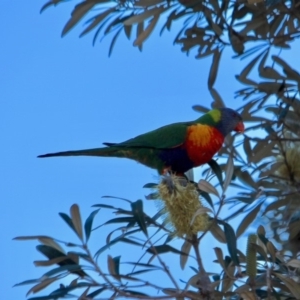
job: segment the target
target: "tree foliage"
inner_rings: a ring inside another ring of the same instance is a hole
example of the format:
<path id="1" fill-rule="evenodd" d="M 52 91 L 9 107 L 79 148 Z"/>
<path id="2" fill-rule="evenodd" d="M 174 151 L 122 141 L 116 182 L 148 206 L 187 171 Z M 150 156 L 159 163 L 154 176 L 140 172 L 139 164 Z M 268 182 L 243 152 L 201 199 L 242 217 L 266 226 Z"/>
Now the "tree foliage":
<path id="1" fill-rule="evenodd" d="M 29 299 L 53 299 L 66 298 L 79 289 L 83 291 L 77 299 L 114 299 L 123 297 L 133 299 L 224 299 L 300 299 L 300 201 L 300 102 L 299 95 L 300 73 L 280 57 L 282 50 L 289 49 L 299 34 L 300 1 L 222 1 L 212 0 L 206 1 L 186 0 L 174 1 L 158 0 L 120 1 L 85 0 L 76 5 L 63 30 L 63 35 L 73 28 L 86 14 L 95 14 L 87 22 L 81 36 L 95 30 L 94 42 L 102 35 L 113 34 L 109 53 L 122 30 L 130 40 L 132 29 L 136 29 L 133 46 L 141 47 L 157 25 L 162 26 L 161 30 L 170 29 L 173 22 L 180 22 L 182 27 L 174 41 L 182 45 L 183 52 L 188 52 L 195 46 L 198 50 L 197 58 L 214 56 L 208 79 L 208 87 L 213 98 L 212 107 L 226 106 L 214 87 L 223 50 L 228 45 L 235 53 L 235 59 L 248 57 L 249 61 L 235 78 L 244 86 L 236 92 L 237 101 L 244 100 L 239 110 L 247 125 L 244 136 L 229 136 L 216 161 L 212 161 L 203 172 L 201 180 L 197 183 L 168 176 L 162 178 L 160 183 L 151 183 L 144 185 L 152 191 L 146 198 L 158 202 L 160 208 L 157 214 L 150 216 L 143 209 L 143 200 L 133 201 L 118 199 L 122 206 L 115 206 L 102 203 L 94 205 L 95 209 L 86 220 L 83 226 L 79 206 L 73 205 L 70 210 L 70 214 L 60 213 L 61 217 L 80 239 L 78 244 L 58 240 L 48 236 L 31 236 L 15 238 L 19 240 L 35 239 L 41 243 L 36 247 L 48 260 L 34 262 L 36 266 L 49 266 L 53 268 L 38 279 L 24 281 L 18 285 L 28 284 L 33 285 L 27 294 L 36 293 L 66 278 L 71 278 L 68 285 L 63 284 L 48 295 Z M 203 240 L 213 238 L 221 245 L 211 250 L 210 271 L 203 267 L 203 257 L 199 246 Z M 111 224 L 117 226 L 100 242 L 101 248 L 91 251 L 89 241 L 96 232 Z M 166 254 L 179 264 L 182 270 L 186 270 L 187 262 L 191 263 L 192 275 L 184 271 L 180 276 L 172 271 L 163 259 Z M 98 262 L 114 244 L 120 244 L 128 249 L 117 256 L 106 255 L 107 267 Z M 109 211 L 116 215 L 100 226 L 94 225 L 99 215 L 105 211 Z M 240 249 L 239 240 L 244 234 L 249 235 L 246 249 Z M 140 254 L 135 261 L 127 261 L 126 254 L 134 251 Z M 170 209 L 167 203 L 171 198 L 171 203 L 186 204 L 177 209 Z M 44 5 L 42 9 L 64 2 L 60 0 L 52 0 Z M 209 108 L 195 104 L 194 110 L 205 113 Z M 187 216 L 190 210 L 192 212 L 181 228 L 180 221 Z M 220 271 L 214 272 L 213 264 L 218 265 Z M 194 224 L 205 224 L 201 229 Z M 276 56 L 273 48 L 280 49 Z M 197 201 L 187 201 L 195 196 Z M 230 212 L 224 217 L 223 210 Z"/>

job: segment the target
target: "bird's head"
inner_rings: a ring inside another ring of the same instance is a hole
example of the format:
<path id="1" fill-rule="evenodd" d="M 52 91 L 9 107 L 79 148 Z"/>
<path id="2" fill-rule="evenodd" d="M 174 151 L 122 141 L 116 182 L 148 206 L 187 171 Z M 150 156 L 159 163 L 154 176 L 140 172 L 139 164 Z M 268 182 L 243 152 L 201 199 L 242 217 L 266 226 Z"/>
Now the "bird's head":
<path id="1" fill-rule="evenodd" d="M 221 108 L 213 111 L 219 111 L 219 120 L 217 123 L 216 128 L 225 136 L 231 132 L 232 131 L 240 132 L 240 133 L 244 132 L 245 127 L 242 118 L 240 114 L 234 110 L 229 108 Z"/>

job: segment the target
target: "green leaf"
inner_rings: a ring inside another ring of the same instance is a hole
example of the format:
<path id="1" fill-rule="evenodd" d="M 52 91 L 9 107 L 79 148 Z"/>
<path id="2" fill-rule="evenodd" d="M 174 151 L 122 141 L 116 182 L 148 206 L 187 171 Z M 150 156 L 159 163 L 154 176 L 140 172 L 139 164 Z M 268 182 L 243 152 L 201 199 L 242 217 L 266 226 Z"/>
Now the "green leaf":
<path id="1" fill-rule="evenodd" d="M 140 23 L 153 16 L 161 13 L 166 9 L 162 6 L 158 6 L 160 7 L 155 7 L 151 9 L 145 11 L 139 14 L 133 16 L 127 19 L 123 22 L 125 26 L 126 25 L 131 25 L 133 24 Z"/>
<path id="2" fill-rule="evenodd" d="M 30 279 L 32 280 L 28 280 L 15 284 L 14 287 L 17 286 L 25 285 L 30 284 L 36 283 L 41 281 L 39 280 L 41 279 Z"/>
<path id="3" fill-rule="evenodd" d="M 117 32 L 112 39 L 109 49 L 109 53 L 108 56 L 110 57 L 112 53 L 114 47 L 117 39 L 122 30 L 122 26 Z"/>
<path id="4" fill-rule="evenodd" d="M 214 211 L 214 207 L 213 202 L 210 196 L 207 192 L 201 191 L 200 192 L 200 196 L 202 196 L 212 208 Z"/>
<path id="5" fill-rule="evenodd" d="M 234 230 L 233 229 L 228 223 L 224 222 L 223 223 L 225 236 L 227 243 L 228 251 L 232 260 L 237 267 L 239 264 L 239 260 L 237 254 L 237 242 Z"/>
<path id="6" fill-rule="evenodd" d="M 209 230 L 216 240 L 217 240 L 221 243 L 226 243 L 226 240 L 224 232 L 215 221 L 212 221 L 212 223 Z"/>
<path id="7" fill-rule="evenodd" d="M 212 107 L 215 108 L 220 108 L 225 107 L 224 101 L 222 99 L 220 95 L 215 88 L 212 88 L 209 90 L 212 97 L 213 97 L 214 101 L 212 104 Z M 208 164 L 210 164 L 209 162 Z"/>
<path id="8" fill-rule="evenodd" d="M 120 264 L 120 260 L 121 256 L 119 256 L 112 258 L 109 254 L 107 260 L 108 265 L 108 269 L 110 274 L 111 275 L 116 279 L 119 281 L 121 281 L 120 278 L 119 268 Z"/>
<path id="9" fill-rule="evenodd" d="M 143 246 L 143 244 L 133 241 L 127 238 L 124 237 L 140 231 L 140 229 L 137 230 L 135 230 L 129 231 L 121 235 L 123 236 L 119 237 L 118 237 L 110 241 L 109 243 L 102 247 L 96 252 L 95 257 L 97 258 L 101 253 L 109 248 L 113 245 L 119 242 L 123 242 L 139 246 Z"/>
<path id="10" fill-rule="evenodd" d="M 94 218 L 99 211 L 101 209 L 96 209 L 98 210 L 93 211 L 86 220 L 84 225 L 86 240 L 86 244 L 88 241 L 92 230 L 92 226 Z"/>
<path id="11" fill-rule="evenodd" d="M 178 250 L 175 248 L 169 245 L 163 244 L 165 245 L 154 246 L 156 247 L 151 247 L 146 250 L 147 252 L 155 255 L 157 254 L 161 254 L 170 252 L 178 254 L 186 255 L 187 254 L 183 252 Z"/>
<path id="12" fill-rule="evenodd" d="M 73 231 L 77 234 L 76 229 L 74 227 L 72 220 L 67 214 L 63 213 L 59 213 L 60 217 L 68 224 Z"/>
<path id="13" fill-rule="evenodd" d="M 217 178 L 218 179 L 221 186 L 223 185 L 222 171 L 220 167 L 216 161 L 212 159 L 212 160 L 209 161 L 211 162 L 208 162 L 209 165 L 215 174 Z"/>
<path id="14" fill-rule="evenodd" d="M 108 289 L 105 287 L 102 288 L 100 288 L 91 293 L 87 295 L 87 299 L 92 299 L 100 294 L 104 291 Z"/>
<path id="15" fill-rule="evenodd" d="M 142 45 L 144 41 L 148 38 L 155 27 L 159 19 L 160 14 L 159 13 L 154 15 L 146 29 L 141 32 L 137 37 L 133 44 L 134 46 L 138 46 Z"/>
<path id="16" fill-rule="evenodd" d="M 116 223 L 130 223 L 134 221 L 134 222 L 136 221 L 134 217 L 119 217 L 117 218 L 111 219 L 104 223 L 103 225 L 111 224 Z"/>
<path id="17" fill-rule="evenodd" d="M 111 199 L 121 200 L 126 202 L 130 204 L 133 202 L 129 200 L 124 198 L 111 196 L 102 196 L 102 198 L 106 198 Z"/>
<path id="18" fill-rule="evenodd" d="M 210 110 L 204 106 L 197 104 L 198 105 L 194 105 L 193 104 L 192 109 L 198 112 L 205 113 L 206 113 Z"/>
<path id="19" fill-rule="evenodd" d="M 70 213 L 72 220 L 73 225 L 76 232 L 76 233 L 82 242 L 83 240 L 83 233 L 81 217 L 79 207 L 77 204 L 73 204 L 70 209 Z"/>
<path id="20" fill-rule="evenodd" d="M 231 181 L 233 174 L 234 168 L 233 159 L 231 155 L 228 159 L 226 168 L 225 173 L 225 178 L 223 186 L 223 192 L 225 193 Z"/>
<path id="21" fill-rule="evenodd" d="M 215 247 L 214 250 L 217 257 L 217 259 L 220 265 L 225 272 L 226 270 L 225 262 L 224 262 L 222 249 L 218 247 Z"/>
<path id="22" fill-rule="evenodd" d="M 84 15 L 96 5 L 96 2 L 92 1 L 84 1 L 84 2 L 77 4 L 71 14 L 71 17 L 64 27 L 62 32 L 62 36 L 63 36 L 68 32 L 81 20 Z"/>
<path id="23" fill-rule="evenodd" d="M 144 185 L 143 188 L 151 188 L 152 189 L 153 188 L 157 188 L 158 184 L 156 183 L 148 183 Z"/>
<path id="24" fill-rule="evenodd" d="M 125 292 L 130 295 L 131 294 L 137 296 L 143 296 L 149 298 L 150 296 L 144 293 L 138 292 L 133 290 L 125 289 L 122 291 Z"/>
<path id="25" fill-rule="evenodd" d="M 298 283 L 292 279 L 283 275 L 278 273 L 274 273 L 274 275 L 282 281 L 287 287 L 296 299 L 300 299 L 300 287 L 299 283 Z"/>
<path id="26" fill-rule="evenodd" d="M 27 292 L 26 296 L 27 296 L 31 293 L 36 293 L 42 290 L 52 283 L 58 279 L 59 278 L 47 278 L 43 280 L 34 286 Z"/>
<path id="27" fill-rule="evenodd" d="M 147 237 L 148 236 L 146 222 L 145 223 L 145 218 L 143 210 L 143 204 L 142 200 L 137 200 L 137 201 L 131 204 L 131 205 L 133 216 L 135 220 L 138 224 L 140 228 L 144 233 Z"/>
<path id="28" fill-rule="evenodd" d="M 63 0 L 59 0 L 55 1 L 51 0 L 50 1 L 44 4 L 40 10 L 40 12 L 41 14 L 44 10 L 53 5 L 55 5 Z"/>
<path id="29" fill-rule="evenodd" d="M 132 262 L 124 262 L 124 264 L 134 265 L 136 268 L 137 266 L 144 267 L 153 268 L 157 269 L 161 269 L 161 267 L 151 264 L 146 263 Z"/>
<path id="30" fill-rule="evenodd" d="M 188 259 L 190 250 L 192 246 L 192 245 L 189 241 L 185 240 L 181 248 L 181 252 L 186 254 L 181 254 L 180 257 L 180 266 L 182 270 L 183 270 L 185 266 Z"/>
<path id="31" fill-rule="evenodd" d="M 220 59 L 221 57 L 222 51 L 221 51 L 218 49 L 217 48 L 214 52 L 214 55 L 212 60 L 212 64 L 211 66 L 209 75 L 208 80 L 208 87 L 209 89 L 213 88 L 217 75 L 219 64 Z"/>
<path id="32" fill-rule="evenodd" d="M 78 266 L 75 261 L 68 256 L 54 248 L 46 245 L 39 245 L 35 248 L 39 251 L 44 255 L 50 260 L 61 257 L 65 257 L 66 259 L 58 263 L 58 265 L 62 266 L 67 265 L 76 265 L 78 270 Z M 83 277 L 87 275 L 84 271 L 80 270 L 79 271 L 73 272 Z"/>
<path id="33" fill-rule="evenodd" d="M 110 205 L 102 204 L 96 204 L 91 206 L 94 207 L 107 208 L 112 209 L 118 209 L 115 207 Z"/>
<path id="34" fill-rule="evenodd" d="M 267 50 L 264 50 L 255 57 L 244 69 L 241 73 L 239 77 L 242 79 L 246 79 L 249 73 L 250 73 L 254 66 L 261 57 Z"/>
<path id="35" fill-rule="evenodd" d="M 50 277 L 57 274 L 67 271 L 71 273 L 78 273 L 80 270 L 82 273 L 82 268 L 81 266 L 74 263 L 75 264 L 65 265 L 61 266 L 51 270 L 43 274 L 43 276 Z"/>
<path id="36" fill-rule="evenodd" d="M 138 23 L 136 30 L 136 38 L 138 38 L 138 37 L 144 30 L 144 22 L 139 22 L 141 23 Z M 138 48 L 141 52 L 142 50 L 142 48 L 143 44 L 139 44 L 141 45 L 138 45 Z"/>
<path id="37" fill-rule="evenodd" d="M 113 7 L 108 9 L 94 17 L 92 22 L 91 23 L 80 35 L 80 37 L 84 36 L 86 34 L 96 27 L 99 23 L 103 20 L 111 13 L 117 8 L 115 7 Z"/>
<path id="38" fill-rule="evenodd" d="M 219 198 L 220 198 L 220 196 L 218 192 L 215 187 L 208 182 L 202 179 L 198 182 L 198 187 L 200 190 L 205 192 L 209 194 L 213 194 Z"/>
<path id="39" fill-rule="evenodd" d="M 258 205 L 245 216 L 240 224 L 237 229 L 236 233 L 236 237 L 239 238 L 245 231 L 252 222 L 253 222 L 257 215 L 263 202 L 262 202 Z"/>
<path id="40" fill-rule="evenodd" d="M 300 82 L 300 74 L 295 70 L 288 65 L 284 60 L 279 57 L 275 55 L 273 55 L 272 58 L 277 64 L 281 65 L 282 69 L 283 67 L 284 72 L 287 76 L 289 79 L 294 80 L 298 82 Z"/>
<path id="41" fill-rule="evenodd" d="M 142 274 L 153 271 L 156 271 L 153 269 L 143 269 L 145 270 L 141 270 L 129 273 L 124 276 L 128 276 L 132 277 L 133 275 L 137 275 Z"/>

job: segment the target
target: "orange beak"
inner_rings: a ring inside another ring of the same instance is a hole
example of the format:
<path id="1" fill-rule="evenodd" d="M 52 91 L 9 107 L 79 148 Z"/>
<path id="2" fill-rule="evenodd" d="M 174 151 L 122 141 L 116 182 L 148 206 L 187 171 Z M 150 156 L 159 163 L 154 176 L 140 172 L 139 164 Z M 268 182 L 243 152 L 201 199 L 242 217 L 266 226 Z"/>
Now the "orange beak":
<path id="1" fill-rule="evenodd" d="M 244 123 L 241 121 L 241 123 L 240 121 L 234 129 L 234 131 L 243 133 L 245 129 Z"/>

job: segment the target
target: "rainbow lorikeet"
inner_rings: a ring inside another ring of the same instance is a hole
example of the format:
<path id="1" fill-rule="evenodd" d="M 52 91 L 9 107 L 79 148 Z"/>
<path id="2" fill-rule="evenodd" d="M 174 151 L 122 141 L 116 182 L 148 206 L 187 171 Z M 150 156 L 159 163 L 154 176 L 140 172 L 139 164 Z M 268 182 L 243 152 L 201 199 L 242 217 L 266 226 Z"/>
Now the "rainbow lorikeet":
<path id="1" fill-rule="evenodd" d="M 209 162 L 212 158 L 221 148 L 225 138 L 231 131 L 244 132 L 244 126 L 241 115 L 232 109 L 227 108 L 213 109 L 194 121 L 170 124 L 128 140 L 121 143 L 103 143 L 106 147 L 74 151 L 69 151 L 46 154 L 37 157 L 70 156 L 92 156 L 115 157 L 123 157 L 135 160 L 151 168 L 157 169 L 160 174 L 164 174 L 168 171 L 181 175 L 190 169 Z"/>

